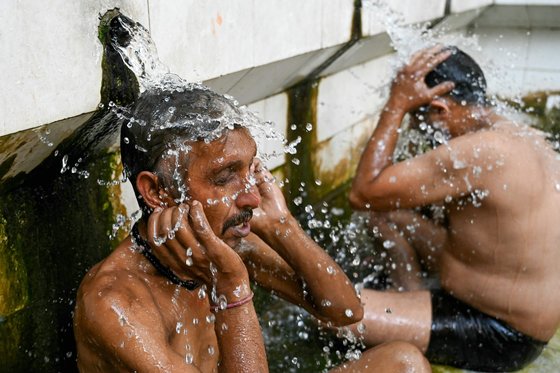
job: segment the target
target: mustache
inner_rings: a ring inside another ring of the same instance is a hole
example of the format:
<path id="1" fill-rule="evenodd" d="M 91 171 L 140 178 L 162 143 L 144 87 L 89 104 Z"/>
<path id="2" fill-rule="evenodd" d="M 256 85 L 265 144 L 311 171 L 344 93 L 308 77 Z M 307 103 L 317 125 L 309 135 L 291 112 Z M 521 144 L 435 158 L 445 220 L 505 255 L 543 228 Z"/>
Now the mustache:
<path id="1" fill-rule="evenodd" d="M 253 214 L 253 213 L 252 209 L 248 208 L 244 210 L 243 210 L 238 214 L 233 216 L 227 220 L 226 221 L 223 226 L 222 233 L 223 234 L 224 234 L 226 230 L 241 223 L 248 221 L 252 218 Z"/>

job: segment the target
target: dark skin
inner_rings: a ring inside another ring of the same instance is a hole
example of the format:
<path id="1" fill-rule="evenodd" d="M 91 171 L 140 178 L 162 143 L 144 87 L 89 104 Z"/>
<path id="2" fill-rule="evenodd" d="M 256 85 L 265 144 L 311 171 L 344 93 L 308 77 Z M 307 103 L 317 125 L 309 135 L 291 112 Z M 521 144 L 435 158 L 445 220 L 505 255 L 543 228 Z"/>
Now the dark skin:
<path id="1" fill-rule="evenodd" d="M 398 74 L 378 124 L 362 156 L 352 188 L 350 202 L 354 208 L 385 214 L 433 204 L 445 205 L 449 222 L 447 229 L 434 226 L 434 233 L 439 232 L 440 253 L 434 253 L 436 270 L 440 273 L 441 286 L 460 300 L 483 312 L 502 320 L 521 332 L 541 341 L 548 341 L 554 334 L 560 322 L 560 293 L 557 284 L 560 280 L 557 264 L 560 260 L 560 233 L 554 224 L 560 217 L 560 196 L 555 187 L 560 169 L 555 153 L 537 131 L 516 124 L 497 114 L 490 108 L 479 105 L 461 105 L 446 94 L 453 88 L 453 83 L 444 83 L 432 88 L 425 86 L 424 77 L 432 68 L 446 59 L 450 53 L 440 46 L 418 52 Z M 431 322 L 431 304 L 428 292 L 421 290 L 401 293 L 368 291 L 361 293 L 365 306 L 366 343 L 371 345 L 394 339 L 410 341 L 424 351 L 428 346 Z M 425 120 L 448 131 L 452 138 L 448 143 L 409 160 L 393 164 L 392 157 L 398 136 L 398 129 L 405 115 L 429 104 Z M 410 222 L 407 211 L 396 217 L 403 224 Z"/>
<path id="2" fill-rule="evenodd" d="M 155 256 L 183 280 L 195 280 L 202 285 L 193 292 L 175 285 L 157 271 L 138 250 L 129 237 L 120 244 L 111 255 L 91 269 L 79 288 L 74 324 L 80 370 L 86 372 L 134 371 L 143 372 L 215 372 L 267 372 L 268 368 L 261 332 L 250 295 L 250 280 L 303 307 L 322 321 L 336 325 L 345 325 L 359 321 L 362 316 L 362 307 L 351 283 L 335 262 L 304 233 L 288 210 L 281 192 L 266 169 L 255 159 L 256 145 L 245 129 L 235 129 L 212 143 L 195 142 L 188 155 L 188 173 L 184 172 L 184 183 L 188 186 L 189 200 L 178 205 L 174 197 L 179 196 L 173 186 L 163 184 L 156 174 L 146 171 L 137 175 L 136 184 L 144 202 L 155 211 L 139 225 L 140 234 L 149 244 Z M 365 355 L 365 361 L 349 363 L 345 369 L 356 371 L 362 363 L 389 362 L 390 355 L 402 372 L 411 371 L 410 364 L 425 368 L 427 363 L 411 349 L 404 351 L 398 344 L 385 346 Z M 212 312 L 210 297 L 212 291 L 227 298 L 227 303 L 244 302 L 238 306 Z M 400 354 L 409 357 L 409 364 L 398 365 Z M 256 210 L 253 219 L 243 211 Z M 330 306 L 321 303 L 325 298 L 331 302 Z M 169 159 L 169 165 L 174 165 L 177 159 Z"/>

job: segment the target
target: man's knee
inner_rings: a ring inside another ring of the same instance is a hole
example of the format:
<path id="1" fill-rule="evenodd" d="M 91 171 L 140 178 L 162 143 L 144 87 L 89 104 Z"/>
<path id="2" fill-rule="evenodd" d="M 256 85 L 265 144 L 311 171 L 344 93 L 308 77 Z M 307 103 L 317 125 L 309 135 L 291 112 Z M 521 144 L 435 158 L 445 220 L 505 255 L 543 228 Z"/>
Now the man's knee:
<path id="1" fill-rule="evenodd" d="M 364 352 L 363 358 L 382 362 L 388 370 L 386 371 L 409 373 L 418 373 L 431 372 L 431 368 L 428 361 L 417 347 L 410 343 L 399 341 L 386 343 Z"/>

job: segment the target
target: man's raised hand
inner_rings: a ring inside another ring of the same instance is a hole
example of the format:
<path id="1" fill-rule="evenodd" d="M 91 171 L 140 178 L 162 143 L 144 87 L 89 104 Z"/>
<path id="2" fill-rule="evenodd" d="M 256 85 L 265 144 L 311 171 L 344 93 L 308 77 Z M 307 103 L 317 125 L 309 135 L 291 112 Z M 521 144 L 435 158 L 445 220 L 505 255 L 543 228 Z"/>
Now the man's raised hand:
<path id="1" fill-rule="evenodd" d="M 446 60 L 453 52 L 440 45 L 424 49 L 417 52 L 411 57 L 410 62 L 399 70 L 392 84 L 390 101 L 393 107 L 397 107 L 405 113 L 410 112 L 424 105 L 428 104 L 435 98 L 451 91 L 454 87 L 453 82 L 444 82 L 430 88 L 426 84 L 425 79 L 426 75 L 442 62 Z"/>

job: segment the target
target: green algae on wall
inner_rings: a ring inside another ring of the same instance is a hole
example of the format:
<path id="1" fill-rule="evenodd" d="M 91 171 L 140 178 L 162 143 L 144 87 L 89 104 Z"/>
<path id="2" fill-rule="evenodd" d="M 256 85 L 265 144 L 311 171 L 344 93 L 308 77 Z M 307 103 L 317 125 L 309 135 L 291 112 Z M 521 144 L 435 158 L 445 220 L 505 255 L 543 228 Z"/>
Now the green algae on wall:
<path id="1" fill-rule="evenodd" d="M 542 130 L 557 136 L 560 135 L 560 107 L 557 105 L 560 104 L 560 99 L 556 106 L 548 107 L 547 106 L 548 101 L 553 97 L 560 97 L 560 91 L 539 91 L 530 93 L 518 100 L 504 100 L 514 108 L 536 118 L 537 122 L 536 126 Z"/>
<path id="2" fill-rule="evenodd" d="M 17 350 L 21 340 L 21 320 L 16 314 L 27 305 L 29 297 L 28 293 L 27 274 L 21 253 L 10 245 L 6 236 L 6 228 L 7 222 L 3 217 L 0 221 L 0 328 L 3 332 L 0 335 L 0 355 L 3 361 L 12 362 L 17 359 Z"/>
<path id="3" fill-rule="evenodd" d="M 285 190 L 289 207 L 292 212 L 298 215 L 302 212 L 304 206 L 317 200 L 315 193 L 315 170 L 312 150 L 316 142 L 317 108 L 318 81 L 305 81 L 288 90 L 288 108 L 287 119 L 288 126 L 287 139 L 290 144 L 299 141 L 295 154 L 287 153 L 284 168 L 287 183 Z"/>
<path id="4" fill-rule="evenodd" d="M 90 176 L 86 179 L 70 172 L 48 179 L 43 179 L 40 183 L 24 184 L 0 195 L 0 265 L 8 269 L 0 271 L 0 307 L 3 319 L 0 323 L 0 353 L 2 357 L 1 372 L 16 371 L 70 372 L 76 371 L 74 342 L 72 330 L 72 312 L 77 288 L 87 269 L 107 255 L 112 249 L 119 238 L 109 239 L 116 216 L 125 212 L 120 200 L 120 186 L 111 183 L 107 186 L 99 185 L 98 180 L 111 181 L 119 171 L 118 165 L 119 153 L 110 153 L 99 156 L 86 166 Z"/>

